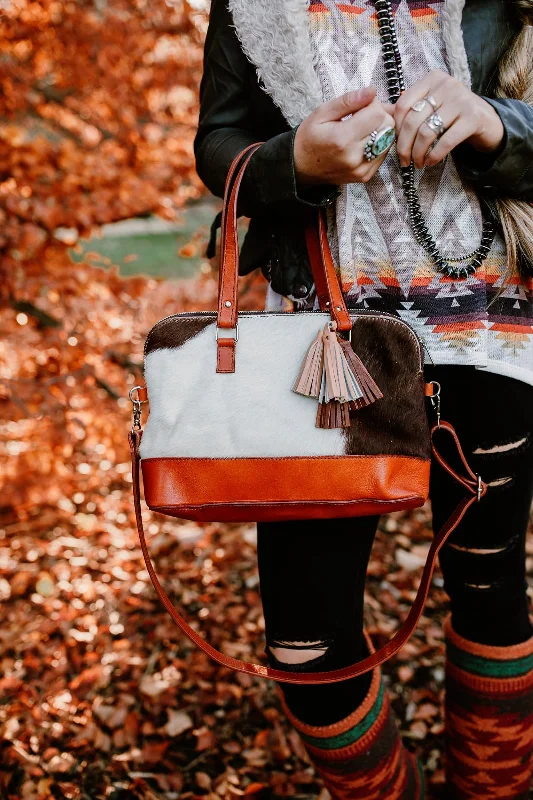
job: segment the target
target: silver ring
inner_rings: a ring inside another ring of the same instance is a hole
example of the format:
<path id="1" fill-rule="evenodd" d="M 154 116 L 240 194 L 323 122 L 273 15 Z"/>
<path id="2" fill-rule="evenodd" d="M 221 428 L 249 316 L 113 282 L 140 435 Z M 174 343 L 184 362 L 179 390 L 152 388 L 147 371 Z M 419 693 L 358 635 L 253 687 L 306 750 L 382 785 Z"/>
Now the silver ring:
<path id="1" fill-rule="evenodd" d="M 416 112 L 421 112 L 425 107 L 428 101 L 427 99 L 421 99 L 416 102 L 411 106 L 411 110 L 415 111 Z"/>
<path id="2" fill-rule="evenodd" d="M 379 130 L 373 130 L 365 144 L 364 153 L 367 161 L 371 161 L 389 150 L 396 138 L 395 127 L 389 126 Z"/>
<path id="3" fill-rule="evenodd" d="M 435 148 L 439 142 L 440 138 L 441 137 L 436 137 L 429 147 L 425 154 L 426 157 L 431 151 L 431 150 Z"/>
<path id="4" fill-rule="evenodd" d="M 434 113 L 427 118 L 425 122 L 432 131 L 437 134 L 438 137 L 442 136 L 446 130 L 442 119 L 438 113 Z"/>
<path id="5" fill-rule="evenodd" d="M 425 97 L 425 99 L 433 108 L 435 112 L 437 111 L 440 106 L 440 105 L 436 100 L 433 95 L 430 94 Z"/>

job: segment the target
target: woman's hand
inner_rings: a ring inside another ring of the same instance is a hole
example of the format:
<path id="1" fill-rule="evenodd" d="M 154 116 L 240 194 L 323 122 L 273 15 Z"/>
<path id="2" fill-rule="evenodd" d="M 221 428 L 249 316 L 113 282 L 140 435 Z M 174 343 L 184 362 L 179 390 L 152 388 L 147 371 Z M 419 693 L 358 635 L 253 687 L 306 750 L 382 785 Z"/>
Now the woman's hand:
<path id="1" fill-rule="evenodd" d="M 504 128 L 500 117 L 492 106 L 453 77 L 439 70 L 433 70 L 404 92 L 394 107 L 394 116 L 397 132 L 397 150 L 401 166 L 407 166 L 412 160 L 416 167 L 431 166 L 441 161 L 461 142 L 467 141 L 476 149 L 483 152 L 491 152 L 497 150 L 504 137 Z M 438 106 L 437 112 L 442 119 L 445 130 L 435 146 L 427 152 L 438 136 L 426 123 L 426 119 L 435 111 L 427 101 L 422 111 L 413 111 L 412 105 L 430 95 L 434 98 Z"/>
<path id="2" fill-rule="evenodd" d="M 358 182 L 365 183 L 376 173 L 386 156 L 386 152 L 370 162 L 365 159 L 364 147 L 372 131 L 395 125 L 393 118 L 386 108 L 377 100 L 375 87 L 366 87 L 360 90 L 351 92 L 317 107 L 298 127 L 294 142 L 294 160 L 297 179 L 303 185 L 320 183 L 343 184 Z"/>

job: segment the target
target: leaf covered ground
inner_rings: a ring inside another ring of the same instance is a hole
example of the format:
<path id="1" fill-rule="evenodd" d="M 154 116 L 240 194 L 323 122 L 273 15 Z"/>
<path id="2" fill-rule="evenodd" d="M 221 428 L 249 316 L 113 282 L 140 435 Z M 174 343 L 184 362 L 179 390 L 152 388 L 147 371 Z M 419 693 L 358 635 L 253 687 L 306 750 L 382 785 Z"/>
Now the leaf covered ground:
<path id="1" fill-rule="evenodd" d="M 108 276 L 106 286 L 95 268 L 83 268 L 84 295 L 76 291 L 62 301 L 63 328 L 50 331 L 31 319 L 21 325 L 13 311 L 11 341 L 21 358 L 18 378 L 4 384 L 3 456 L 11 493 L 2 495 L 4 504 L 0 534 L 0 595 L 3 623 L 0 630 L 0 797 L 11 800 L 130 798 L 161 799 L 260 797 L 316 797 L 322 790 L 298 737 L 281 713 L 276 685 L 218 667 L 179 633 L 156 599 L 143 563 L 134 526 L 126 435 L 129 425 L 128 388 L 139 379 L 143 337 L 152 323 L 169 311 L 213 306 L 216 288 L 215 276 L 206 272 L 195 281 L 173 284 Z M 216 646 L 239 658 L 262 659 L 264 641 L 253 526 L 181 522 L 146 512 L 151 550 L 162 580 L 197 627 Z M 421 755 L 436 799 L 442 787 L 443 620 L 448 602 L 437 574 L 425 616 L 415 636 L 386 668 L 393 700 L 407 744 Z M 377 645 L 385 643 L 412 602 L 431 536 L 429 509 L 384 517 L 374 548 L 367 580 L 367 627 Z M 94 357 L 85 352 L 80 374 L 68 360 L 77 345 L 65 345 L 54 360 L 56 341 L 75 317 L 85 337 L 94 330 Z M 262 302 L 263 284 L 250 278 L 243 286 L 243 305 L 256 308 Z M 39 392 L 19 374 L 47 368 L 60 379 L 41 382 Z M 100 299 L 95 319 L 81 318 L 80 307 L 95 308 L 94 295 Z M 33 341 L 39 358 L 23 360 Z M 120 326 L 114 320 L 117 297 L 121 307 Z M 52 314 L 54 297 L 40 302 Z"/>
<path id="2" fill-rule="evenodd" d="M 73 497 L 75 507 L 58 514 L 50 509 L 23 521 L 6 520 L 2 541 L 0 590 L 3 601 L 4 621 L 0 635 L 1 751 L 0 785 L 6 798 L 179 798 L 205 796 L 224 798 L 245 794 L 290 796 L 318 794 L 319 786 L 299 740 L 280 713 L 276 685 L 220 668 L 185 640 L 156 601 L 134 533 L 126 468 L 108 486 L 109 491 Z M 152 550 L 162 580 L 178 597 L 185 612 L 212 643 L 239 658 L 261 658 L 264 644 L 253 526 L 181 523 L 153 515 L 148 524 Z M 415 637 L 387 669 L 395 707 L 410 745 L 421 753 L 436 784 L 441 780 L 440 764 L 443 667 L 442 619 L 447 604 L 438 579 L 424 620 Z M 430 538 L 427 513 L 419 512 L 409 517 L 399 515 L 386 519 L 376 541 L 368 578 L 367 617 L 369 630 L 378 645 L 389 636 L 413 599 L 417 578 Z"/>
<path id="3" fill-rule="evenodd" d="M 92 237 L 104 223 L 153 214 L 175 221 L 185 200 L 199 197 L 203 189 L 195 173 L 192 142 L 197 121 L 202 45 L 206 27 L 206 3 L 183 0 L 2 0 L 0 87 L 0 800 L 189 800 L 231 800 L 247 794 L 259 798 L 326 798 L 299 740 L 280 712 L 277 686 L 219 668 L 181 636 L 155 598 L 140 554 L 132 511 L 127 434 L 130 424 L 129 389 L 141 380 L 143 338 L 156 320 L 176 311 L 214 308 L 217 278 L 207 262 L 196 280 L 166 283 L 140 276 L 123 280 L 110 260 L 80 247 L 80 237 Z M 182 523 L 146 513 L 150 545 L 161 579 L 193 622 L 213 644 L 238 657 L 262 659 L 264 642 L 253 527 Z M 386 668 L 394 703 L 407 744 L 421 754 L 435 799 L 442 795 L 442 761 L 443 619 L 448 604 L 437 575 L 425 616 L 414 638 Z M 376 541 L 367 579 L 366 624 L 377 646 L 388 639 L 412 601 L 431 535 L 428 510 L 385 518 Z M 261 308 L 265 283 L 255 276 L 241 281 L 243 307 Z M 183 258 L 196 254 L 205 243 L 205 233 L 179 250 Z M 70 260 L 69 247 L 78 249 L 79 262 Z"/>

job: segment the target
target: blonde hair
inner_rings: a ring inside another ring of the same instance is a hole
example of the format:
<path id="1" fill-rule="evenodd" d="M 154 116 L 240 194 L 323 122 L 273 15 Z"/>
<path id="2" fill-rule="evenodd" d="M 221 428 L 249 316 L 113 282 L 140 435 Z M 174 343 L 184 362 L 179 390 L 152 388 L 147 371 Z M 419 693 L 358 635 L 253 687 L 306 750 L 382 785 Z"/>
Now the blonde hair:
<path id="1" fill-rule="evenodd" d="M 533 0 L 514 0 L 514 4 L 522 24 L 521 29 L 505 56 L 500 62 L 498 75 L 494 93 L 495 97 L 507 97 L 521 100 L 533 106 Z M 510 198 L 499 198 L 494 202 L 501 222 L 508 253 L 508 269 L 505 277 L 507 281 L 518 273 L 525 277 L 524 260 L 533 265 L 533 203 Z"/>

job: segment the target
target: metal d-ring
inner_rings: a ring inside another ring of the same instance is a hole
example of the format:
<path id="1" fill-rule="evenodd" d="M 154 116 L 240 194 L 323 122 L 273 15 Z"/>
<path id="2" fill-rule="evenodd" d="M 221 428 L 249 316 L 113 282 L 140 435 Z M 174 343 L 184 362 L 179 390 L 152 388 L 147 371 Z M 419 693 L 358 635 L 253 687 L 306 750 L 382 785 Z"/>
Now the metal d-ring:
<path id="1" fill-rule="evenodd" d="M 135 385 L 137 386 L 132 387 L 129 392 L 129 398 L 132 403 L 139 403 L 141 404 L 148 401 L 145 400 L 140 400 L 138 397 L 136 398 L 133 397 L 133 392 L 140 390 L 145 388 L 146 387 L 139 385 Z"/>

